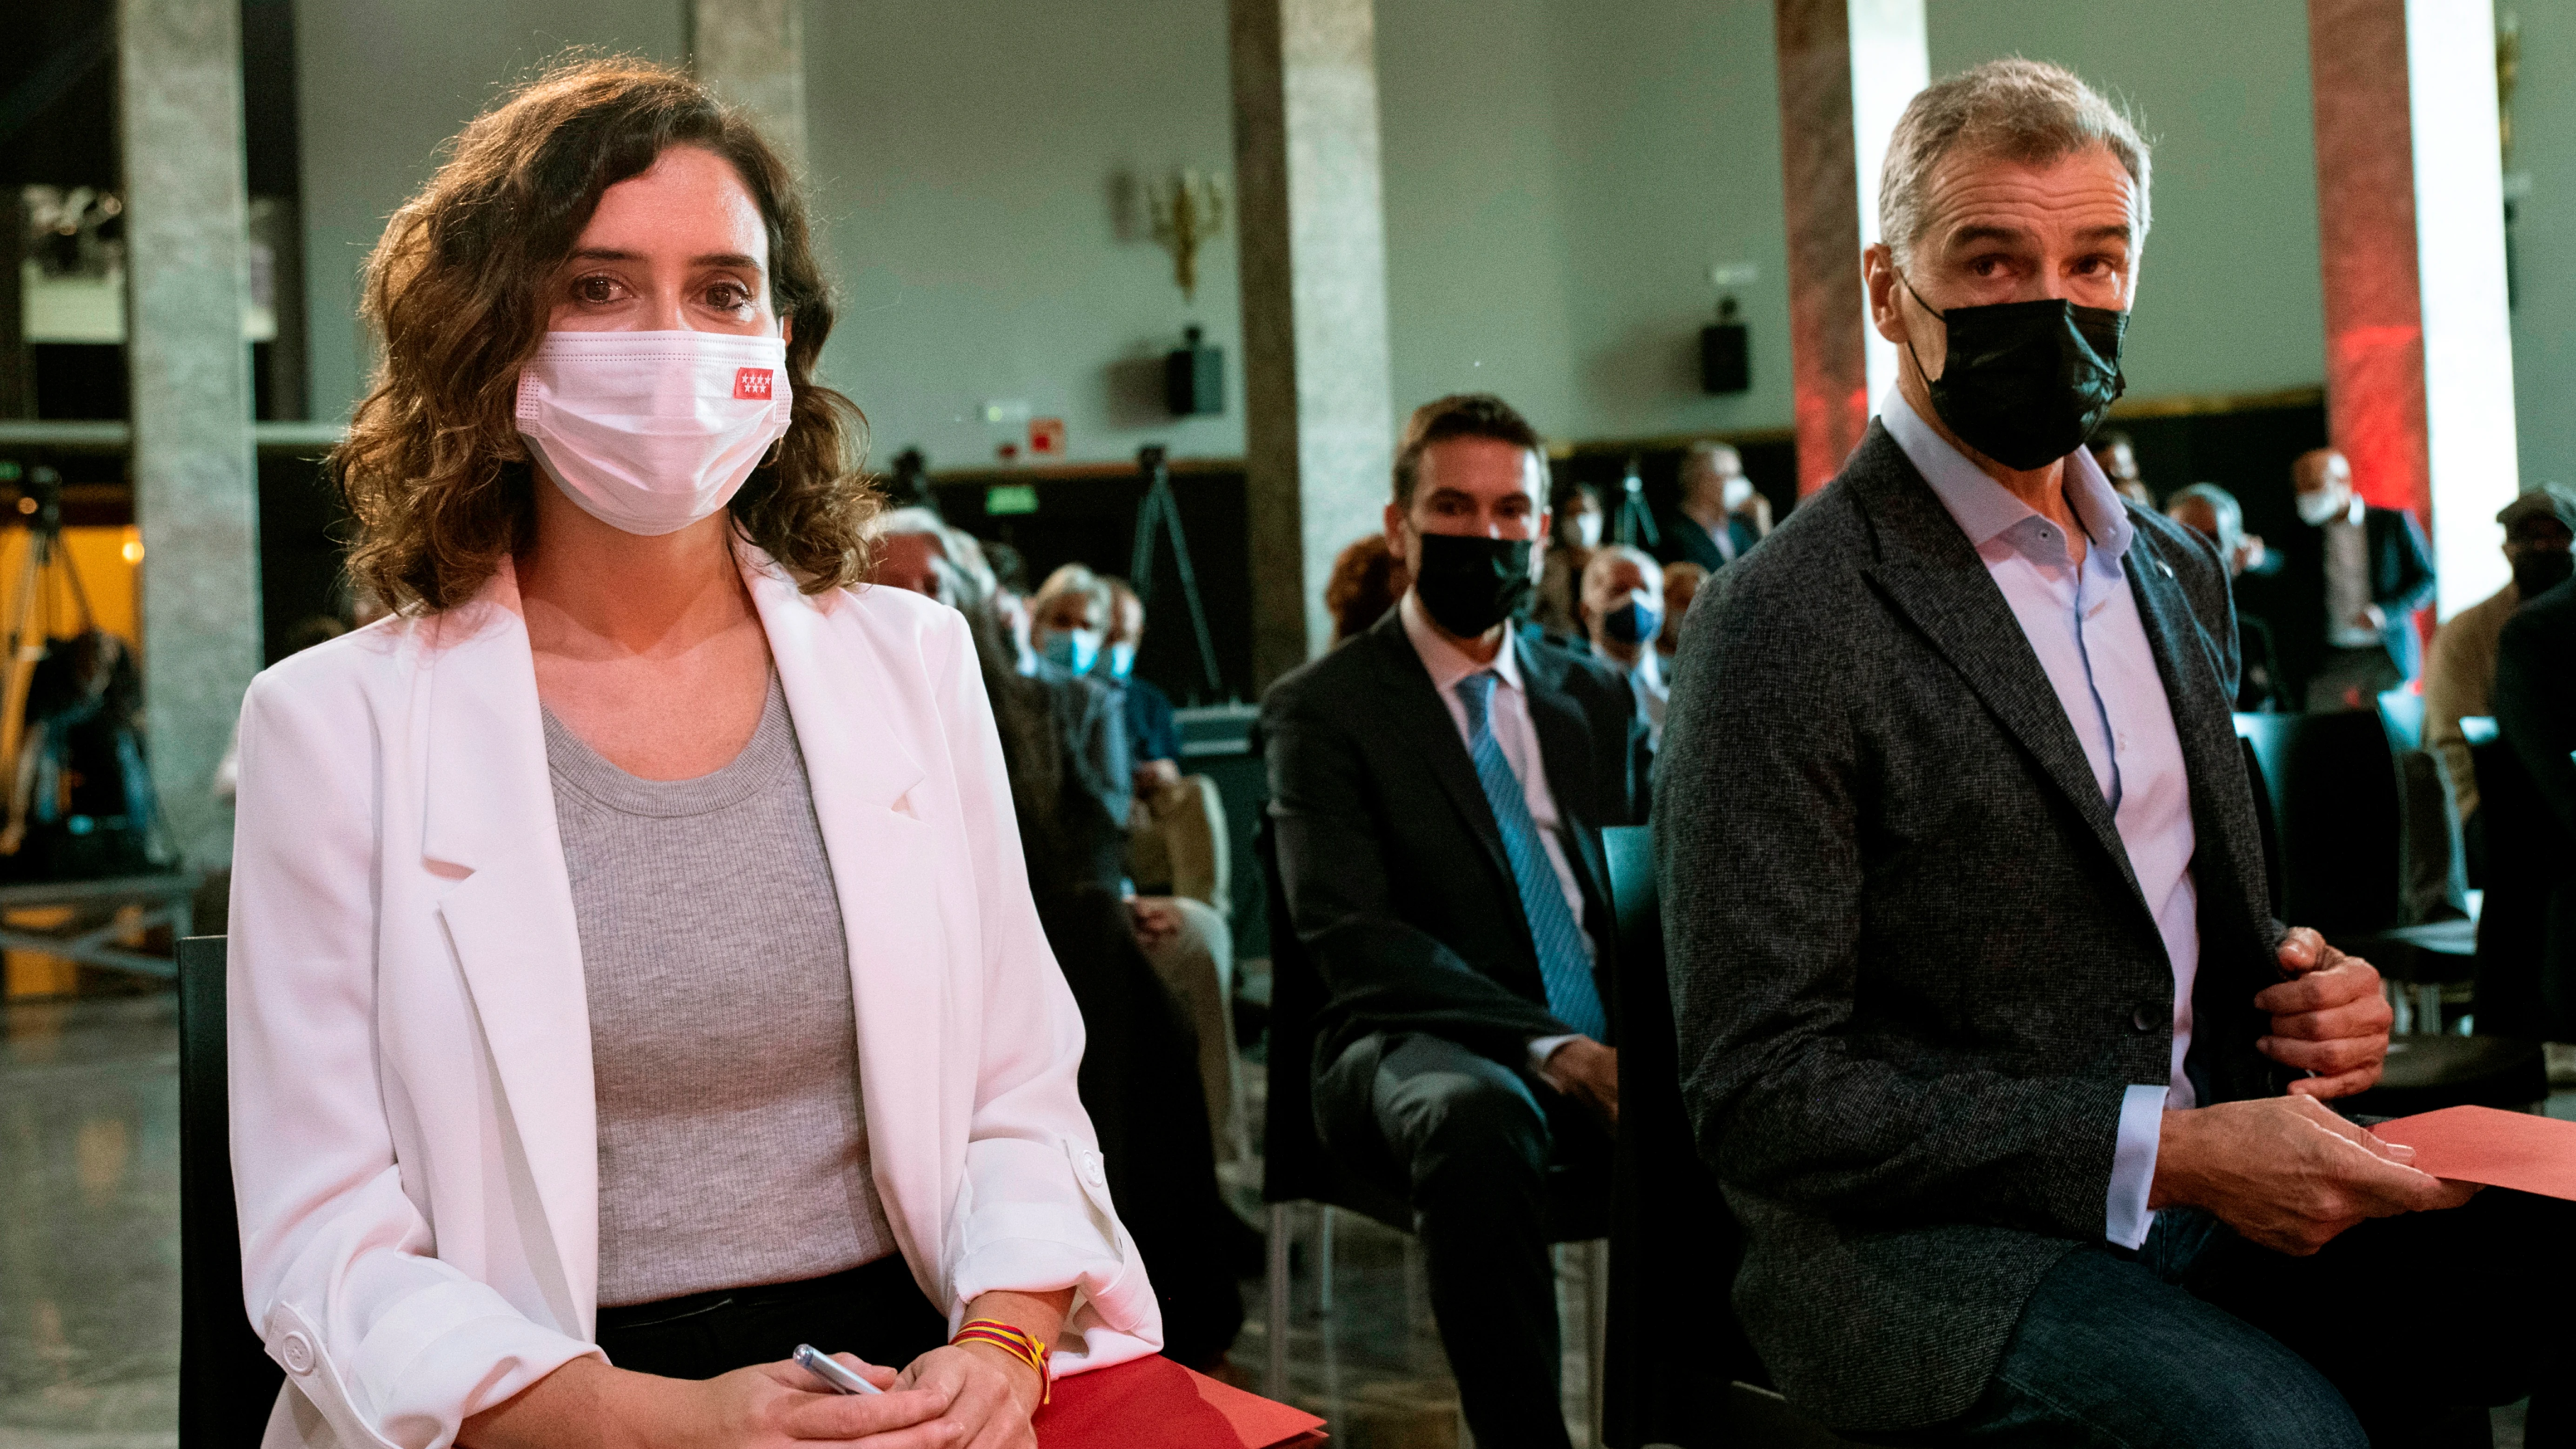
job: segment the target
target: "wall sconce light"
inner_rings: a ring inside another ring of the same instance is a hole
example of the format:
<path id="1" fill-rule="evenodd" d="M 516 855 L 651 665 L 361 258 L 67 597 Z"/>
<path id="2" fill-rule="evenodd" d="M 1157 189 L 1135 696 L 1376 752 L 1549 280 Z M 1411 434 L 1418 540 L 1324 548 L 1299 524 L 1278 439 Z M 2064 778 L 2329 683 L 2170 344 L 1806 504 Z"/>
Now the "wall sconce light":
<path id="1" fill-rule="evenodd" d="M 1197 171 L 1183 169 L 1163 183 L 1146 183 L 1145 197 L 1155 240 L 1173 257 L 1175 282 L 1184 293 L 1185 302 L 1194 302 L 1197 274 L 1196 259 L 1201 246 L 1223 234 L 1227 199 L 1225 181 L 1221 175 L 1201 176 Z"/>

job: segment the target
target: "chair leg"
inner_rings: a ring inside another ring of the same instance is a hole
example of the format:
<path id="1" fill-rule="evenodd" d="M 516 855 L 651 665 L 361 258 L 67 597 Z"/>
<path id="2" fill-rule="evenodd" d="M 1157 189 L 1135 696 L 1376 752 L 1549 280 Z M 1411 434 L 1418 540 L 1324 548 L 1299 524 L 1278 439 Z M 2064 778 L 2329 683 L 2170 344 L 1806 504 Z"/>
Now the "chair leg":
<path id="1" fill-rule="evenodd" d="M 1287 1393 L 1287 1343 L 1289 1332 L 1290 1254 L 1289 1204 L 1271 1203 L 1268 1210 L 1267 1271 L 1267 1337 L 1264 1394 L 1271 1399 L 1285 1401 Z"/>
<path id="2" fill-rule="evenodd" d="M 1319 1224 L 1317 1238 L 1317 1310 L 1319 1317 L 1328 1317 L 1333 1313 L 1334 1290 L 1334 1244 L 1335 1210 L 1330 1203 L 1319 1204 Z"/>
<path id="3" fill-rule="evenodd" d="M 1609 1242 L 1601 1238 L 1587 1242 L 1585 1257 L 1586 1291 L 1585 1329 L 1587 1342 L 1587 1409 L 1591 1444 L 1597 1449 L 1602 1443 L 1606 1397 L 1606 1327 L 1608 1298 Z"/>
<path id="4" fill-rule="evenodd" d="M 2419 983 L 2414 988 L 2416 1003 L 2415 1011 L 2417 1033 L 2427 1035 L 2440 1035 L 2443 1031 L 2443 993 L 2440 983 Z"/>

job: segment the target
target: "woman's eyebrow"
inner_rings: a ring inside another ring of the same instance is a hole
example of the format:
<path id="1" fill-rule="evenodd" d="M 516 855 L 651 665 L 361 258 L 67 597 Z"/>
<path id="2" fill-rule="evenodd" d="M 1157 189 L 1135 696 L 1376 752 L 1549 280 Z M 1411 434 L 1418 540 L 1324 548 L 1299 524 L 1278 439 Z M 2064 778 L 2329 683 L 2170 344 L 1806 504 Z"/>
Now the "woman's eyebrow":
<path id="1" fill-rule="evenodd" d="M 690 259 L 690 265 L 697 267 L 729 267 L 757 271 L 761 269 L 760 261 L 751 255 L 737 252 L 703 254 Z M 568 260 L 585 261 L 639 262 L 647 259 L 643 254 L 628 250 L 594 247 L 574 249 Z"/>

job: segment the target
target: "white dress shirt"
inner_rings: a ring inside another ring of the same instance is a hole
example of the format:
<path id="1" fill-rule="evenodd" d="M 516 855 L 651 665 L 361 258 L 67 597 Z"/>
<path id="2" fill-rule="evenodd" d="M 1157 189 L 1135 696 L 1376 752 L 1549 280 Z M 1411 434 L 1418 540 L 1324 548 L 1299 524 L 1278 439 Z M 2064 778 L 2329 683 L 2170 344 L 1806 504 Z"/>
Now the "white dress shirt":
<path id="1" fill-rule="evenodd" d="M 2064 491 L 2091 544 L 2077 566 L 2062 531 L 1978 468 L 1920 418 L 1892 388 L 1881 408 L 1881 421 L 1977 549 L 2058 696 L 2114 817 L 2125 853 L 2157 924 L 2175 979 L 2173 1039 L 2167 1086 L 2131 1085 L 2124 1098 L 2106 1210 L 2106 1241 L 2132 1248 L 2142 1245 L 2154 1215 L 2147 1209 L 2163 1110 L 2192 1108 L 2197 1098 L 2185 1072 L 2198 953 L 2195 886 L 2190 867 L 2195 845 L 2187 772 L 2172 714 L 2122 562 L 2135 535 L 2121 501 L 2087 450 L 2079 447 L 2065 459 Z"/>
<path id="2" fill-rule="evenodd" d="M 1553 871 L 1576 923 L 1584 920 L 1585 903 L 1563 839 L 1561 821 L 1549 786 L 1516 654 L 1515 634 L 1507 627 L 1501 647 L 1490 664 L 1478 662 L 1439 634 L 1417 596 L 1408 590 L 1399 606 L 1402 625 L 1463 742 L 1473 752 L 1467 709 L 1454 687 L 1472 674 L 1491 671 L 1498 679 L 1488 711 L 1488 723 L 1505 760 L 1518 780 Z M 1532 1070 L 1542 1070 L 1547 1058 L 1572 1036 L 1535 1038 L 1529 1052 Z M 1589 933 L 1577 932 L 1589 961 L 1595 951 Z"/>

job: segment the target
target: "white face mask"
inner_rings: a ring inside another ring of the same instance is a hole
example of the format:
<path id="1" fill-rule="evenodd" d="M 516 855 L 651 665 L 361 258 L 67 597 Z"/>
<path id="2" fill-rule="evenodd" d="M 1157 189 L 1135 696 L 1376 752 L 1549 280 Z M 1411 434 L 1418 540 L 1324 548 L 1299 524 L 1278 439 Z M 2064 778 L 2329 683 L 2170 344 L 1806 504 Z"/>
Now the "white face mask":
<path id="1" fill-rule="evenodd" d="M 1723 508 L 1729 512 L 1737 511 L 1751 501 L 1755 490 L 1749 479 L 1736 475 L 1725 482 L 1722 497 Z"/>
<path id="2" fill-rule="evenodd" d="M 654 536 L 675 532 L 722 509 L 788 426 L 792 403 L 783 338 L 689 331 L 550 332 L 520 375 L 516 422 L 543 472 L 575 503 L 598 519 L 631 534 Z"/>
<path id="3" fill-rule="evenodd" d="M 1577 536 L 1581 546 L 1586 549 L 1593 549 L 1599 546 L 1603 530 L 1603 517 L 1598 513 L 1587 512 L 1577 516 L 1575 521 Z"/>
<path id="4" fill-rule="evenodd" d="M 2342 489 L 2327 487 L 2297 494 L 2296 503 L 2298 515 L 2306 524 L 2320 527 L 2347 514 L 2349 510 L 2349 499 Z"/>

